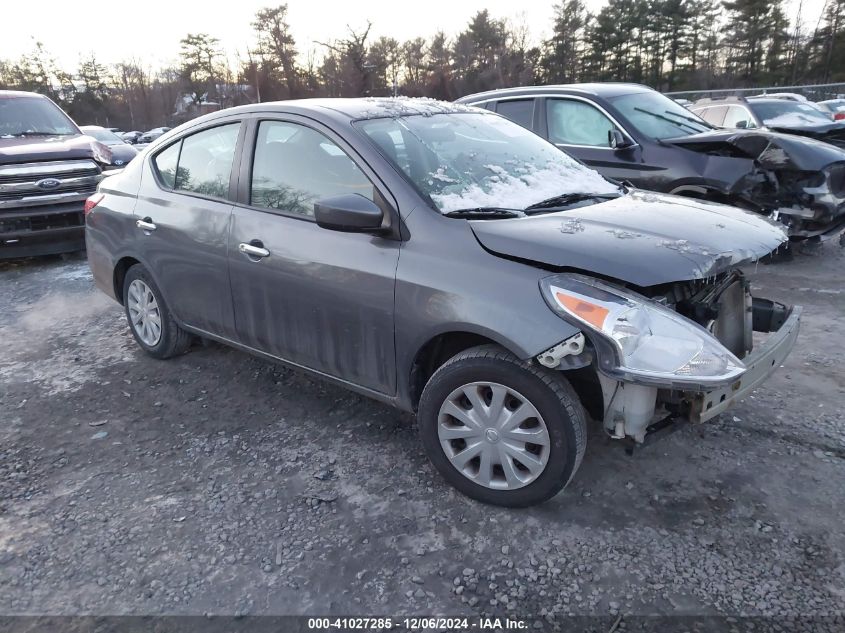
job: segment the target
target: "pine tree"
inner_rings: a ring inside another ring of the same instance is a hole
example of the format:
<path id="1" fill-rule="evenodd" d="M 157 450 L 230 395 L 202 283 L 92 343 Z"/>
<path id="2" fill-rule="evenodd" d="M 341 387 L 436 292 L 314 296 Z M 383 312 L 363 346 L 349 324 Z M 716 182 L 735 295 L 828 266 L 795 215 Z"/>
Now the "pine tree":
<path id="1" fill-rule="evenodd" d="M 588 15 L 582 0 L 567 0 L 554 6 L 555 13 L 552 36 L 544 42 L 543 54 L 540 61 L 543 80 L 548 83 L 567 83 L 576 82 L 581 76 L 584 50 L 585 28 L 587 21 Z"/>

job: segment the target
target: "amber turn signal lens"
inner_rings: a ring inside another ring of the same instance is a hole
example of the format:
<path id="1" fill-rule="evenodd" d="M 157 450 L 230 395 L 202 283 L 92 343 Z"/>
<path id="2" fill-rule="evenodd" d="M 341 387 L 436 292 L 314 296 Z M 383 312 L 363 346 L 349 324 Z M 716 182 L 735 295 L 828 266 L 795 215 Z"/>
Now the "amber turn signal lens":
<path id="1" fill-rule="evenodd" d="M 599 329 L 603 327 L 605 321 L 609 313 L 608 309 L 598 305 L 590 303 L 584 300 L 558 291 L 556 294 L 557 301 L 566 309 L 581 319 Z"/>

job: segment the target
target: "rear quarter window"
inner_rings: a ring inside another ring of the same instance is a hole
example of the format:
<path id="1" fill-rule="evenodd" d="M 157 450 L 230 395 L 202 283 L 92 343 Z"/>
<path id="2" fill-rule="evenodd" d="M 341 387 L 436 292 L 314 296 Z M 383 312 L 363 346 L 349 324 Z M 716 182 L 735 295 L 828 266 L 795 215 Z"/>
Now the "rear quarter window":
<path id="1" fill-rule="evenodd" d="M 520 99 L 518 100 L 506 100 L 498 102 L 496 106 L 496 112 L 527 129 L 532 129 L 534 106 L 534 99 Z"/>
<path id="2" fill-rule="evenodd" d="M 175 188 L 176 174 L 181 144 L 181 141 L 170 146 L 159 153 L 155 156 L 154 161 L 155 168 L 162 183 L 166 187 L 170 189 Z"/>

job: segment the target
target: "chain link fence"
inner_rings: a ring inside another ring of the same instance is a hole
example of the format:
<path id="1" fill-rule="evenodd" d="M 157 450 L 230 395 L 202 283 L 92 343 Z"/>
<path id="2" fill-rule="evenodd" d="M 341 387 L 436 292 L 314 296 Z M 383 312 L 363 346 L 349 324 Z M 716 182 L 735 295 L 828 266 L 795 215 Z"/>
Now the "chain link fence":
<path id="1" fill-rule="evenodd" d="M 669 92 L 663 93 L 674 99 L 686 99 L 693 102 L 703 98 L 720 98 L 732 96 L 740 96 L 745 97 L 777 93 L 795 93 L 805 96 L 808 100 L 816 102 L 830 99 L 845 98 L 845 83 L 830 83 L 826 84 L 800 85 L 796 86 L 776 86 L 752 88 L 740 88 L 708 90 Z"/>

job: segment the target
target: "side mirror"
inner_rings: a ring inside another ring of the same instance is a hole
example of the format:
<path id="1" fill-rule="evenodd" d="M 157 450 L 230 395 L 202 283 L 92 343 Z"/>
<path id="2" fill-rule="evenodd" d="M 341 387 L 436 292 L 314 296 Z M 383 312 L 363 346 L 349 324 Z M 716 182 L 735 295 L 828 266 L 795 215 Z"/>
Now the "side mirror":
<path id="1" fill-rule="evenodd" d="M 375 232 L 384 229 L 384 214 L 381 208 L 372 201 L 359 194 L 345 194 L 319 200 L 314 205 L 314 214 L 317 224 L 321 227 L 326 229 L 344 232 Z"/>
<path id="2" fill-rule="evenodd" d="M 619 129 L 608 130 L 608 142 L 610 147 L 614 149 L 622 149 L 633 146 L 633 144 Z"/>
<path id="3" fill-rule="evenodd" d="M 750 126 L 749 125 L 747 120 L 741 120 L 737 122 L 735 127 L 739 129 L 746 129 Z"/>

